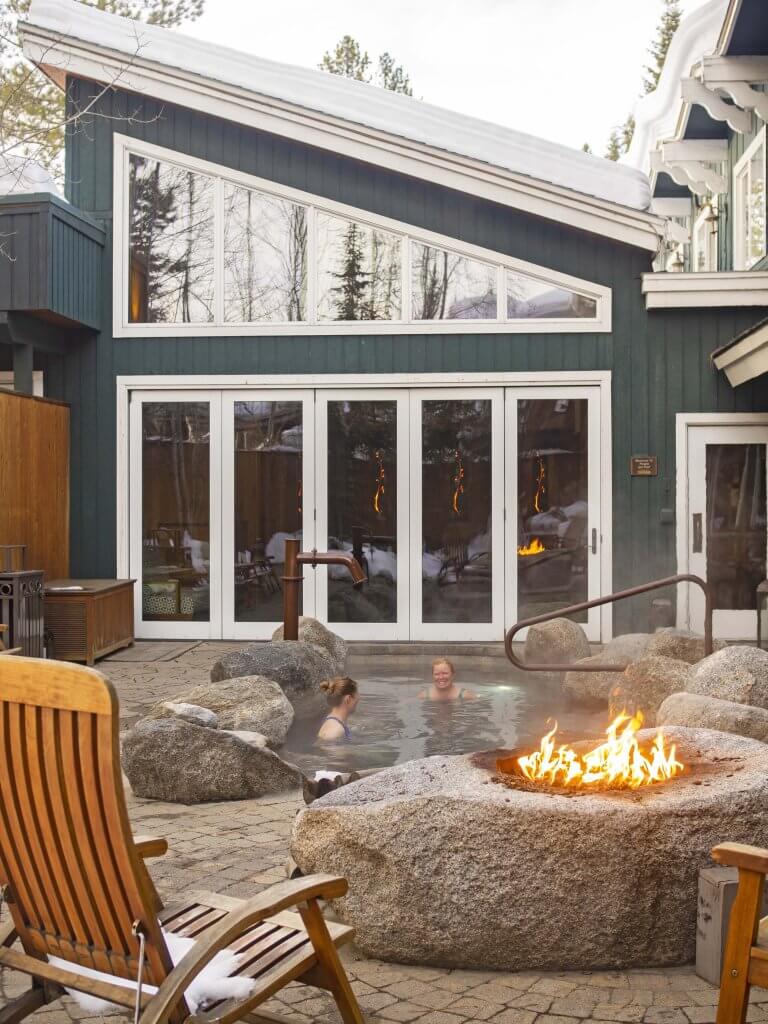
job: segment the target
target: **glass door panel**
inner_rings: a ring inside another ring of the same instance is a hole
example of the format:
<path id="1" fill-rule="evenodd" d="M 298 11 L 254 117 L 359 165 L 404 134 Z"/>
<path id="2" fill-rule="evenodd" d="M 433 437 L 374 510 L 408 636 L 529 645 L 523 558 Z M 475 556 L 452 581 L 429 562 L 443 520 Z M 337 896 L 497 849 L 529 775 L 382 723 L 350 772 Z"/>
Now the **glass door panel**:
<path id="1" fill-rule="evenodd" d="M 225 637 L 268 639 L 282 620 L 282 578 L 286 539 L 298 538 L 304 550 L 313 540 L 305 534 L 305 507 L 312 516 L 312 468 L 305 456 L 307 433 L 312 434 L 312 393 L 252 392 L 224 394 L 223 424 L 224 506 L 223 512 L 225 565 L 224 596 Z M 300 603 L 300 614 L 312 614 L 312 570 L 305 570 L 305 583 Z"/>
<path id="2" fill-rule="evenodd" d="M 595 389 L 527 389 L 507 391 L 507 478 L 509 490 L 507 528 L 510 622 L 544 614 L 600 595 L 599 461 L 600 457 L 599 408 Z M 596 609 L 573 614 L 592 640 L 600 640 L 600 611 Z"/>
<path id="3" fill-rule="evenodd" d="M 446 639 L 448 625 L 452 639 L 479 640 L 501 639 L 503 588 L 503 467 L 502 454 L 503 394 L 499 389 L 434 390 L 412 393 L 411 406 L 412 455 L 411 476 L 413 494 L 411 528 L 412 586 L 411 635 L 413 639 Z"/>
<path id="4" fill-rule="evenodd" d="M 219 614 L 218 502 L 211 497 L 218 494 L 217 450 L 219 414 L 218 395 L 153 393 L 133 396 L 131 407 L 131 540 L 131 575 L 137 579 L 136 619 L 138 635 L 189 638 L 218 636 Z"/>
<path id="5" fill-rule="evenodd" d="M 768 437 L 768 427 L 725 427 L 693 427 L 690 432 L 688 479 L 690 516 L 689 543 L 690 571 L 705 578 L 711 587 L 713 602 L 713 632 L 720 638 L 754 640 L 756 635 L 756 587 L 766 576 L 766 553 L 768 542 L 766 523 L 766 456 Z M 703 602 L 696 587 L 690 593 L 692 628 L 703 631 Z"/>
<path id="6" fill-rule="evenodd" d="M 354 554 L 366 574 L 366 584 L 354 589 L 347 569 L 338 565 L 317 569 L 318 614 L 331 628 L 349 639 L 407 639 L 407 510 L 408 504 L 407 449 L 407 398 L 401 393 L 357 391 L 319 393 L 317 400 L 317 532 L 319 549 L 344 551 Z"/>

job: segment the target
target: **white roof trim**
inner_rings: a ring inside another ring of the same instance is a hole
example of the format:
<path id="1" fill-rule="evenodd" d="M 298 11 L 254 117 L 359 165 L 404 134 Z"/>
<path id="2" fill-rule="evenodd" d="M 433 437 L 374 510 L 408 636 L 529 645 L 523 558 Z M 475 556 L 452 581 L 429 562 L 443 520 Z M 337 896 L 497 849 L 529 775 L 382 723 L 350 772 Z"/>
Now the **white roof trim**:
<path id="1" fill-rule="evenodd" d="M 768 271 L 721 271 L 717 272 L 691 272 L 681 273 L 667 272 L 647 273 L 642 275 L 642 291 L 645 296 L 646 309 L 675 308 L 716 308 L 768 306 Z"/>
<path id="2" fill-rule="evenodd" d="M 730 384 L 735 387 L 768 372 L 768 324 L 763 324 L 746 337 L 727 347 L 721 353 L 714 356 L 713 361 L 718 370 L 724 370 Z"/>
<path id="3" fill-rule="evenodd" d="M 157 27 L 133 22 L 69 0 L 33 0 L 28 20 L 21 25 L 25 54 L 61 82 L 64 74 L 75 74 L 142 93 L 475 195 L 655 252 L 663 229 L 662 221 L 645 212 L 649 202 L 648 182 L 639 171 L 503 127 L 438 108 L 421 101 L 319 71 L 270 62 Z"/>

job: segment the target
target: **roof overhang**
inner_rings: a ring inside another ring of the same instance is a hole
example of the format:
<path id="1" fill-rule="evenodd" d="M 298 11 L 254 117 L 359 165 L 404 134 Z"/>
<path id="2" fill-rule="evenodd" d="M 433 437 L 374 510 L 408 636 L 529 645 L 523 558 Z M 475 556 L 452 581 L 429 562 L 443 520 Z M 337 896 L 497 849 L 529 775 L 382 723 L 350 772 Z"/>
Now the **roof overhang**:
<path id="1" fill-rule="evenodd" d="M 646 309 L 768 307 L 768 271 L 745 271 L 741 272 L 690 272 L 684 273 L 666 272 L 647 273 L 642 275 L 642 291 L 645 297 Z"/>
<path id="2" fill-rule="evenodd" d="M 734 387 L 747 382 L 768 372 L 768 318 L 761 321 L 726 345 L 715 351 L 711 357 L 717 369 L 724 371 L 729 382 Z"/>
<path id="3" fill-rule="evenodd" d="M 365 125 L 323 113 L 181 68 L 159 63 L 143 55 L 140 44 L 132 55 L 29 22 L 20 22 L 25 55 L 63 89 L 67 75 L 89 79 L 110 88 L 123 89 L 208 114 L 462 192 L 655 253 L 664 234 L 664 220 L 652 214 L 598 198 Z"/>

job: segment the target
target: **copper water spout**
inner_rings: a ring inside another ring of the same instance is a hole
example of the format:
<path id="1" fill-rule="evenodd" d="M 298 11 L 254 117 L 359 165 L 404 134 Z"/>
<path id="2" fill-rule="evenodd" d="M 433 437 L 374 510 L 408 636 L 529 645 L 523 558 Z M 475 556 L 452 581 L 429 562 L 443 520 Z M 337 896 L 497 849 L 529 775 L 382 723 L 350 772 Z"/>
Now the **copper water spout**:
<path id="1" fill-rule="evenodd" d="M 337 564 L 347 566 L 353 581 L 353 586 L 358 587 L 364 583 L 366 578 L 358 561 L 353 555 L 345 552 L 319 552 L 315 550 L 308 552 L 299 552 L 299 540 L 291 538 L 285 541 L 285 556 L 283 582 L 283 640 L 298 640 L 299 601 L 300 587 L 303 577 L 300 570 L 301 565 Z"/>

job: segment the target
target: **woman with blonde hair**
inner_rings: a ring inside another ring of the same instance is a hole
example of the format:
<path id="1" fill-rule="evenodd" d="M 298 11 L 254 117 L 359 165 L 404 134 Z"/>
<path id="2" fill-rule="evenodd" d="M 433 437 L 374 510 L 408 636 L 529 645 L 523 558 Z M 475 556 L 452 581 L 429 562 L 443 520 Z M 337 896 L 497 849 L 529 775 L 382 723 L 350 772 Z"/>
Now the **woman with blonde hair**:
<path id="1" fill-rule="evenodd" d="M 455 681 L 455 668 L 452 662 L 446 657 L 439 657 L 432 662 L 432 683 L 430 687 L 421 691 L 417 696 L 421 699 L 428 699 L 432 701 L 445 702 L 460 700 L 476 700 L 476 694 L 470 690 L 458 686 Z"/>
<path id="2" fill-rule="evenodd" d="M 359 701 L 359 695 L 357 683 L 349 677 L 337 677 L 321 682 L 320 687 L 324 691 L 330 711 L 323 722 L 318 733 L 318 739 L 328 741 L 351 740 L 351 731 L 347 723 L 349 717 L 354 713 Z"/>

